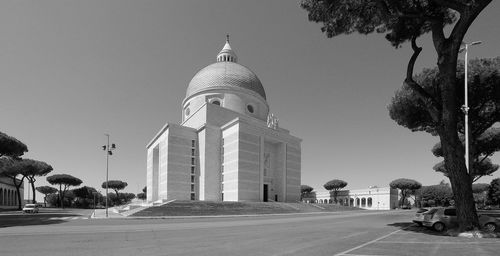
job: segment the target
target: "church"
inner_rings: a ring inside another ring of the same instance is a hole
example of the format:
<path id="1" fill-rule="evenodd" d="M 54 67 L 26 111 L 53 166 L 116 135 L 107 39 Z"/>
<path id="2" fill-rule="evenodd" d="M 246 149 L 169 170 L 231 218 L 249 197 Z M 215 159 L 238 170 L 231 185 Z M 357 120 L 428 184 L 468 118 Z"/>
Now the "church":
<path id="1" fill-rule="evenodd" d="M 207 66 L 196 73 L 189 83 L 182 105 L 180 123 L 166 123 L 147 145 L 147 202 L 178 200 L 239 201 L 265 202 L 269 201 L 284 202 L 296 202 L 300 200 L 301 169 L 301 139 L 291 135 L 289 131 L 279 126 L 279 120 L 275 115 L 271 114 L 263 85 L 255 73 L 248 68 L 238 63 L 238 57 L 229 45 L 229 36 L 216 58 L 216 62 Z"/>

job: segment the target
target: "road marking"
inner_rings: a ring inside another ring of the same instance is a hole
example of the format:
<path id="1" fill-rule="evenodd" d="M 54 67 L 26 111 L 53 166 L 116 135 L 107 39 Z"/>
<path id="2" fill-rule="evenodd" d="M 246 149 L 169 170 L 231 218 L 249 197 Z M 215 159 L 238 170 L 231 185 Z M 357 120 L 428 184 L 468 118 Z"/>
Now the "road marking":
<path id="1" fill-rule="evenodd" d="M 390 236 L 400 231 L 401 231 L 401 229 L 392 232 L 388 234 L 378 238 L 365 243 L 350 249 L 340 253 L 333 255 L 336 256 L 348 255 L 348 253 L 366 246 L 381 240 Z"/>
<path id="2" fill-rule="evenodd" d="M 437 242 L 429 241 L 431 242 L 419 241 L 410 241 L 406 242 L 402 241 L 381 241 L 377 243 L 397 244 L 471 244 L 469 245 L 478 244 L 498 244 L 498 241 L 484 242 Z"/>
<path id="3" fill-rule="evenodd" d="M 64 217 L 50 217 L 49 220 L 71 220 L 86 219 L 90 219 L 87 217 L 75 217 L 68 216 Z"/>

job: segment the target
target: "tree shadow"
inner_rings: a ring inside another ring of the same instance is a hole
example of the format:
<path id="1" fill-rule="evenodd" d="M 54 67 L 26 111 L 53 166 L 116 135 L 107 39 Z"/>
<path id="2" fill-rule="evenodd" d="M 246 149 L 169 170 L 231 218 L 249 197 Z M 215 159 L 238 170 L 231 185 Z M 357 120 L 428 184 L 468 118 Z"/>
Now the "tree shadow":
<path id="1" fill-rule="evenodd" d="M 0 228 L 5 228 L 9 227 L 22 226 L 46 225 L 50 225 L 63 223 L 68 221 L 63 217 L 79 217 L 82 215 L 68 214 L 45 214 L 41 215 L 35 214 L 16 214 L 14 215 L 0 215 Z"/>
<path id="2" fill-rule="evenodd" d="M 398 222 L 396 223 L 388 224 L 388 226 L 398 227 L 405 231 L 424 234 L 438 236 L 448 236 L 450 235 L 446 231 L 440 232 L 436 231 L 431 228 L 420 226 L 418 224 L 411 222 Z"/>

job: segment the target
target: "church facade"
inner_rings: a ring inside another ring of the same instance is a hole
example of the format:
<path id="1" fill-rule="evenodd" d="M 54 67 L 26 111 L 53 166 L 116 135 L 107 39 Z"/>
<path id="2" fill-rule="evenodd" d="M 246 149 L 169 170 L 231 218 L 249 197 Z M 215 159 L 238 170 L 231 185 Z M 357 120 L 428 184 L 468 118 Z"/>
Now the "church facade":
<path id="1" fill-rule="evenodd" d="M 185 97 L 182 103 L 182 119 L 180 123 L 166 123 L 147 145 L 147 202 L 175 200 L 244 201 L 262 201 L 297 202 L 300 198 L 301 170 L 301 139 L 291 135 L 289 131 L 279 126 L 277 117 L 270 113 L 264 88 L 258 77 L 248 68 L 238 63 L 238 59 L 227 40 L 223 48 L 217 56 L 216 62 L 200 70 L 189 83 Z"/>

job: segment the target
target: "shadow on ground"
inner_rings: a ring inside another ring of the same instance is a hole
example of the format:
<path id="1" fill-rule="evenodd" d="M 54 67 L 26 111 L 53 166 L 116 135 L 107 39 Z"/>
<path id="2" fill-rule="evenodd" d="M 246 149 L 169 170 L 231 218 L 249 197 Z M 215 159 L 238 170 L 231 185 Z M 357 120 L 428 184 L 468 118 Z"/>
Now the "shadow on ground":
<path id="1" fill-rule="evenodd" d="M 396 223 L 388 224 L 388 226 L 398 227 L 408 232 L 412 232 L 425 234 L 437 236 L 449 236 L 446 231 L 444 232 L 438 232 L 430 228 L 429 228 L 422 226 L 418 226 L 417 224 L 410 222 L 400 222 Z"/>
<path id="2" fill-rule="evenodd" d="M 45 225 L 60 224 L 68 221 L 59 218 L 64 217 L 77 217 L 82 215 L 70 214 L 13 214 L 11 215 L 0 215 L 0 228 L 19 226 Z"/>

